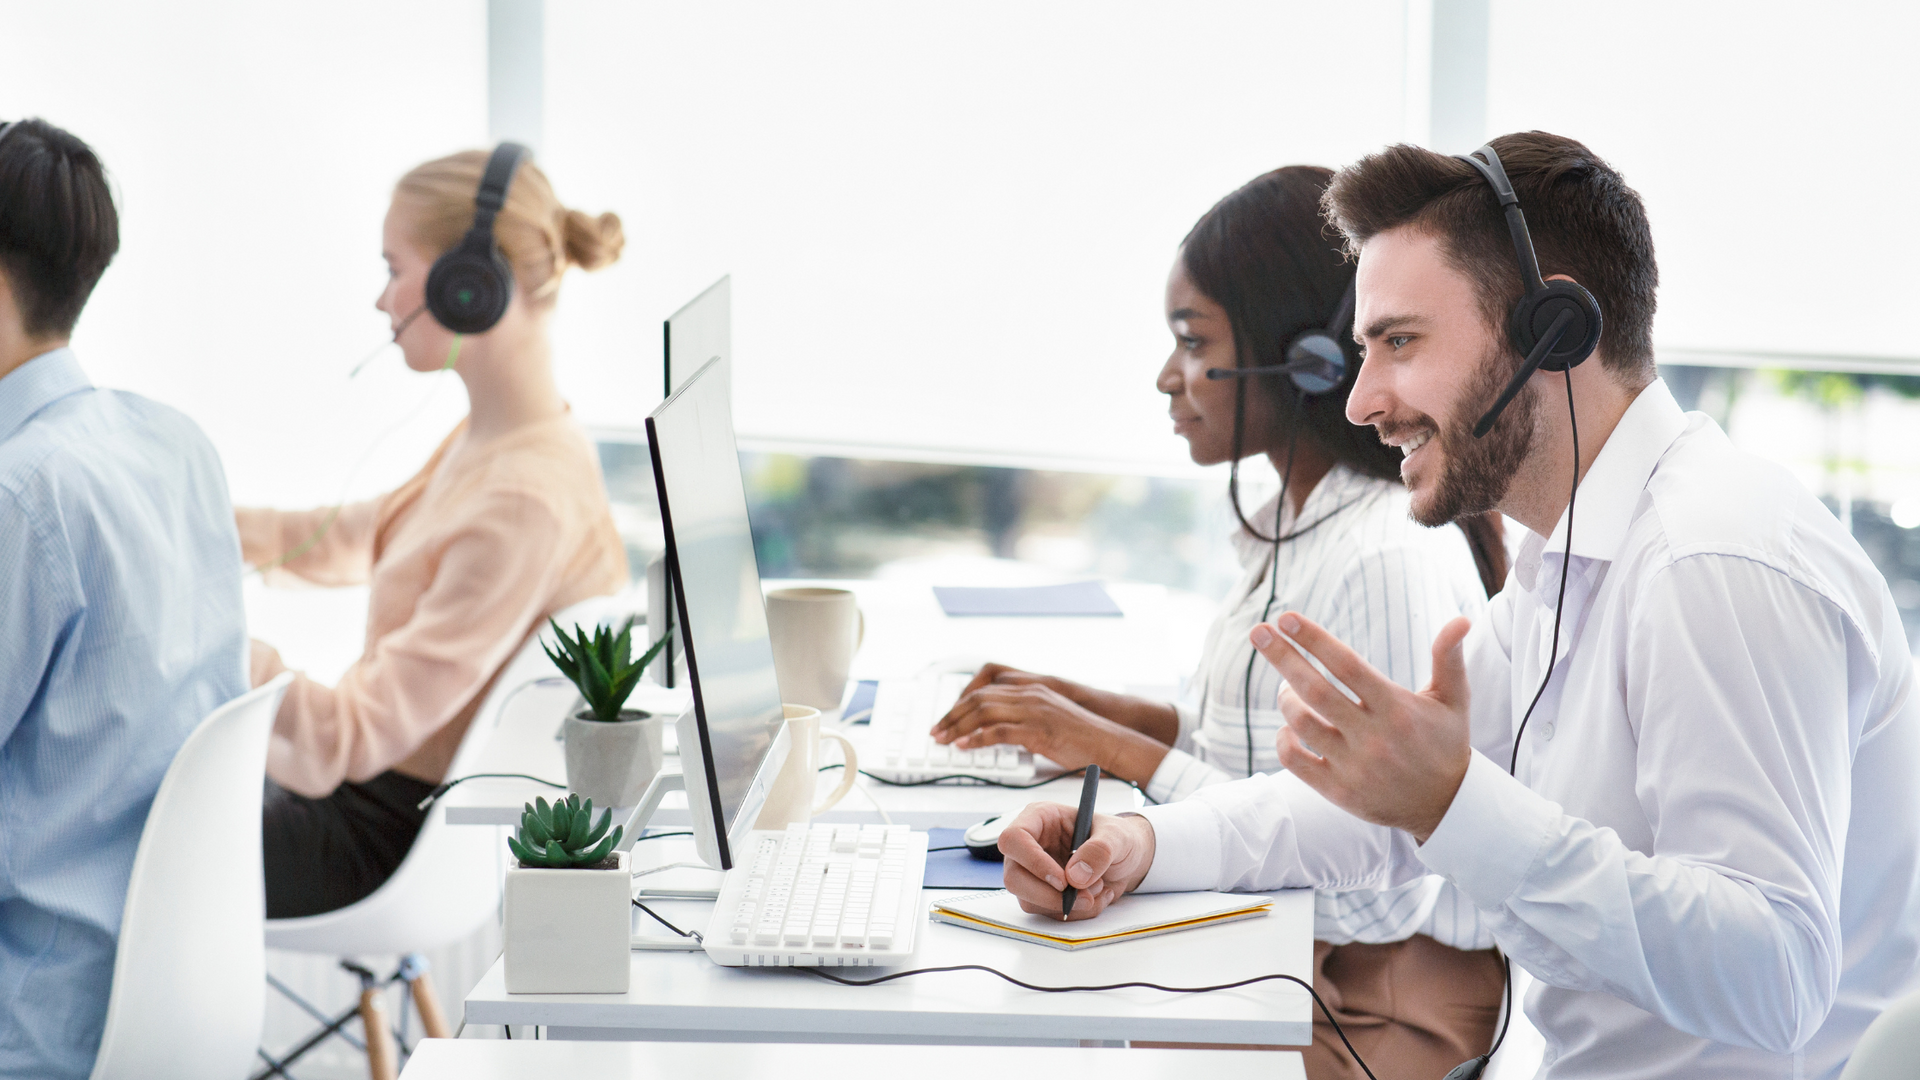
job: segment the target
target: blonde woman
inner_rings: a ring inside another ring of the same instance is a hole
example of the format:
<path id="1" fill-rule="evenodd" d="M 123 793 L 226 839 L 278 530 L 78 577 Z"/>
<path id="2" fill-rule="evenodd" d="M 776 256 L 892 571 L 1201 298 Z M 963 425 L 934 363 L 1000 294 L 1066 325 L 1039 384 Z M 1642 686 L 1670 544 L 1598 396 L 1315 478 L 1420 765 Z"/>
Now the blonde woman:
<path id="1" fill-rule="evenodd" d="M 382 497 L 349 506 L 295 512 L 245 508 L 236 511 L 244 558 L 272 581 L 291 577 L 322 586 L 371 585 L 367 633 L 362 657 L 331 687 L 298 675 L 277 715 L 268 755 L 264 831 L 268 915 L 278 918 L 322 913 L 351 904 L 377 889 L 404 858 L 425 817 L 416 804 L 442 779 L 479 703 L 502 667 L 549 615 L 583 599 L 616 591 L 628 580 L 624 551 L 610 515 L 595 452 L 555 387 L 549 329 L 562 276 L 570 265 L 594 270 L 618 259 L 624 236 L 615 214 L 592 217 L 561 205 L 543 173 L 530 162 L 518 165 L 494 225 L 495 240 L 514 277 L 505 312 L 486 332 L 458 336 L 425 310 L 429 268 L 475 224 L 476 196 L 490 154 L 474 150 L 422 164 L 398 181 L 382 234 L 389 279 L 375 306 L 388 316 L 409 368 L 426 373 L 450 366 L 466 386 L 470 411 L 412 479 Z M 275 650 L 255 640 L 250 675 L 256 686 L 285 669 Z"/>

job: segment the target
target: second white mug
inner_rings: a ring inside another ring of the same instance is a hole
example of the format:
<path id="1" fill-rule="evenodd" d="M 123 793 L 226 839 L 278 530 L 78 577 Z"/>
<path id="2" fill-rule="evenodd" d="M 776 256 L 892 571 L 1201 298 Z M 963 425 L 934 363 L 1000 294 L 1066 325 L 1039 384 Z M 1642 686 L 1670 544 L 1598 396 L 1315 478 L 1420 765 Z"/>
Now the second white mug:
<path id="1" fill-rule="evenodd" d="M 840 708 L 854 656 L 864 638 L 864 619 L 853 593 L 843 589 L 804 587 L 773 590 L 766 595 L 766 613 L 777 679 L 783 700 L 828 711 Z"/>

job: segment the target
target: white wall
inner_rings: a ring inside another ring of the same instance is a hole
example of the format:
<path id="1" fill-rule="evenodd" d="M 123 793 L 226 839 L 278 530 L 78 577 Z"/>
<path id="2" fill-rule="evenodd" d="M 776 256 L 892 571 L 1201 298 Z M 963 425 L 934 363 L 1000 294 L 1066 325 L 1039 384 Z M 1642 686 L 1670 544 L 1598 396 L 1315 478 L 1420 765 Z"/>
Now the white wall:
<path id="1" fill-rule="evenodd" d="M 1620 0 L 1601 6 L 1494 0 L 1488 126 L 1493 133 L 1540 128 L 1580 139 L 1619 168 L 1647 200 L 1663 276 L 1655 341 L 1665 348 L 1917 358 L 1920 346 L 1896 328 L 1920 287 L 1920 215 L 1914 195 L 1920 160 L 1920 68 L 1911 51 L 1920 34 L 1920 6 L 1907 3 Z"/>
<path id="2" fill-rule="evenodd" d="M 1169 345 L 1162 314 L 1162 283 L 1181 236 L 1215 200 L 1262 171 L 1293 162 L 1337 164 L 1399 137 L 1411 122 L 1402 77 L 1404 2 L 979 3 L 963 5 L 741 2 L 638 5 L 611 0 L 548 3 L 545 162 L 564 200 L 621 213 L 628 224 L 628 258 L 611 271 L 569 283 L 562 346 L 569 395 L 591 423 L 631 424 L 658 400 L 659 319 L 725 272 L 734 274 L 736 412 L 742 437 L 963 449 L 976 455 L 1115 462 L 1152 470 L 1189 469 L 1152 382 Z"/>
<path id="3" fill-rule="evenodd" d="M 82 317 L 74 345 L 94 382 L 138 391 L 186 410 L 222 451 L 236 501 L 316 506 L 340 498 L 354 460 L 427 395 L 431 380 L 404 372 L 395 349 L 351 384 L 346 370 L 386 337 L 386 319 L 371 306 L 384 283 L 379 230 L 394 180 L 419 160 L 486 142 L 485 4 L 480 0 L 339 0 L 318 6 L 233 1 L 168 4 L 99 0 L 76 3 L 0 0 L 7 59 L 0 66 L 0 118 L 40 115 L 89 141 L 111 172 L 122 216 L 122 249 Z M 354 494 L 376 493 L 411 474 L 465 409 L 458 381 L 450 376 L 418 419 L 393 435 L 353 481 Z"/>
<path id="4" fill-rule="evenodd" d="M 561 382 L 586 422 L 632 428 L 658 398 L 659 320 L 723 272 L 735 274 L 738 427 L 750 441 L 1168 472 L 1190 469 L 1150 383 L 1167 346 L 1159 290 L 1179 237 L 1216 198 L 1264 169 L 1290 162 L 1343 163 L 1388 141 L 1425 136 L 1427 0 L 923 5 L 569 1 L 548 3 L 545 165 L 569 204 L 626 217 L 629 256 L 606 273 L 570 277 L 558 325 Z M 41 114 L 92 141 L 112 171 L 123 209 L 124 248 L 83 318 L 76 343 L 92 376 L 183 407 L 215 438 L 239 501 L 302 505 L 380 491 L 412 472 L 464 408 L 457 380 L 406 374 L 391 352 L 351 384 L 344 372 L 385 337 L 377 229 L 394 178 L 421 159 L 486 142 L 486 5 L 482 0 L 348 1 L 315 8 L 205 0 L 184 4 L 0 2 L 11 53 L 0 69 L 0 117 Z M 1920 22 L 1911 5 L 1683 4 L 1630 0 L 1593 10 L 1495 0 L 1487 128 L 1544 127 L 1585 138 L 1648 197 L 1665 278 L 1657 340 L 1667 348 L 1915 356 L 1913 344 L 1880 328 L 1920 287 L 1911 178 L 1920 168 L 1920 70 L 1904 53 Z M 438 395 L 354 471 L 354 462 L 432 392 Z"/>

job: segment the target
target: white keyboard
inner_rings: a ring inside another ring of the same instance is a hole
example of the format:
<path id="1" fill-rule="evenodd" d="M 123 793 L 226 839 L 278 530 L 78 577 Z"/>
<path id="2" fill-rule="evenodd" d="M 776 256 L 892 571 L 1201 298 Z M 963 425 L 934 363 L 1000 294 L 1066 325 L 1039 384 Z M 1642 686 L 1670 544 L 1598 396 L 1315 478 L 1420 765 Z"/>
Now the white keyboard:
<path id="1" fill-rule="evenodd" d="M 726 874 L 711 922 L 704 934 L 703 948 L 716 963 L 733 966 L 867 966 L 904 960 L 912 954 L 917 925 L 927 917 L 922 898 L 928 835 L 901 825 L 795 824 L 785 832 L 755 831 L 747 835 L 734 869 Z"/>
<path id="2" fill-rule="evenodd" d="M 862 769 L 884 780 L 907 783 L 954 776 L 1016 784 L 1033 781 L 1036 771 L 1033 756 L 1023 747 L 1007 744 L 967 751 L 934 742 L 926 733 L 952 706 L 973 676 L 949 673 L 930 678 L 883 680 L 877 685 L 870 725 L 871 734 L 861 753 Z"/>

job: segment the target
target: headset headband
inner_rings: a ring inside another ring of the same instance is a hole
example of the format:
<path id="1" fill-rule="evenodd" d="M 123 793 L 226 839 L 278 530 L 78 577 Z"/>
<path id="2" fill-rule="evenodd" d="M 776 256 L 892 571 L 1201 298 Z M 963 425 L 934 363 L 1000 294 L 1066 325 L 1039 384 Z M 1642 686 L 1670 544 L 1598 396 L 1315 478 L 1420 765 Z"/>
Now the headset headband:
<path id="1" fill-rule="evenodd" d="M 1461 155 L 1460 159 L 1472 166 L 1485 178 L 1493 189 L 1505 215 L 1522 274 L 1524 289 L 1530 293 L 1537 292 L 1545 287 L 1528 227 L 1516 193 L 1495 150 L 1488 143 L 1469 155 Z"/>
<path id="2" fill-rule="evenodd" d="M 521 163 L 529 154 L 528 147 L 512 142 L 503 142 L 490 154 L 476 197 L 476 213 L 473 228 L 490 230 L 497 214 L 504 206 L 509 187 Z"/>

